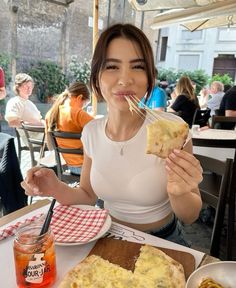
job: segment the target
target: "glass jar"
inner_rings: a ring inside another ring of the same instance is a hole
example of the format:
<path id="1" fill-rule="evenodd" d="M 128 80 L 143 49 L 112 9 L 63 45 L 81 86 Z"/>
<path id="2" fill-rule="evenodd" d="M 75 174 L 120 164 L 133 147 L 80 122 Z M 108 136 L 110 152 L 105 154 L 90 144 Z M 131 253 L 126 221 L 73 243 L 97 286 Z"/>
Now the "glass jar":
<path id="1" fill-rule="evenodd" d="M 42 226 L 43 225 L 31 224 L 26 226 L 21 227 L 16 234 L 13 245 L 15 265 L 17 287 L 19 288 L 28 287 L 26 288 L 41 287 L 49 287 L 55 282 L 56 276 L 56 263 L 55 250 L 54 235 L 50 229 L 43 235 L 39 236 Z"/>

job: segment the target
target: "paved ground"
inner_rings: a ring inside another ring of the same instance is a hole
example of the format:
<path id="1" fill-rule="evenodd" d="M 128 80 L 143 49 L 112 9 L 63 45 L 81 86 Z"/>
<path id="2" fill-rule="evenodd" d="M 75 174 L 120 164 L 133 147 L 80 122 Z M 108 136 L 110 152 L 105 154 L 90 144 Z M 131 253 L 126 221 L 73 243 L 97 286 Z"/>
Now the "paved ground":
<path id="1" fill-rule="evenodd" d="M 184 229 L 186 238 L 192 246 L 192 248 L 208 253 L 209 251 L 210 244 L 210 240 L 212 228 L 211 221 L 207 222 L 211 222 L 207 224 L 202 223 L 200 219 L 191 225 L 184 225 Z M 23 177 L 25 176 L 26 172 L 30 167 L 30 159 L 29 152 L 27 151 L 22 151 L 22 156 L 21 169 Z M 9 130 L 6 126 L 5 128 L 5 132 L 3 128 L 2 131 L 3 132 L 11 134 L 15 134 L 13 130 Z M 38 200 L 34 197 L 34 201 Z M 209 220 L 209 216 L 208 219 Z"/>

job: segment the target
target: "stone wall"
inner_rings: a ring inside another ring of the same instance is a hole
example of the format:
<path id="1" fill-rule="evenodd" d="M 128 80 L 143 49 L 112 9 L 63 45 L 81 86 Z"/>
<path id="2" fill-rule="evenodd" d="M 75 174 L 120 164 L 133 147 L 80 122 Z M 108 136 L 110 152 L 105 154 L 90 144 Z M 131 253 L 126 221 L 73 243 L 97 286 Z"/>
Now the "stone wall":
<path id="1" fill-rule="evenodd" d="M 93 0 L 76 0 L 67 7 L 40 0 L 0 0 L 0 11 L 1 15 L 0 22 L 0 53 L 4 52 L 13 55 L 12 71 L 13 77 L 15 73 L 25 70 L 31 62 L 43 59 L 49 59 L 54 61 L 61 65 L 66 71 L 66 67 L 70 61 L 71 56 L 76 55 L 82 63 L 86 59 L 90 59 L 92 54 L 92 46 L 93 28 L 88 26 L 89 18 L 93 16 Z M 129 22 L 134 23 L 135 14 L 127 2 L 129 1 L 117 0 L 110 1 L 110 11 L 108 11 L 108 0 L 99 0 L 99 19 L 101 19 L 103 24 L 103 28 L 106 28 L 108 23 L 121 22 Z M 110 15 L 109 22 L 107 16 Z"/>

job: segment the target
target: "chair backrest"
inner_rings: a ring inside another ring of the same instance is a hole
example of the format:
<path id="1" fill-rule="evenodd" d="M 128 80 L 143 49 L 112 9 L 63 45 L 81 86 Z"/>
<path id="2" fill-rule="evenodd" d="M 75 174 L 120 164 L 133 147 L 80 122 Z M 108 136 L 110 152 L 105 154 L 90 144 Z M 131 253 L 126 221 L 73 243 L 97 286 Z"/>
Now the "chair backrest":
<path id="1" fill-rule="evenodd" d="M 200 125 L 200 127 L 206 126 L 208 125 L 208 121 L 211 115 L 210 116 L 211 110 L 208 108 L 204 109 L 196 109 L 193 117 L 192 125 Z"/>
<path id="2" fill-rule="evenodd" d="M 212 117 L 212 121 L 211 128 L 218 129 L 234 129 L 236 124 L 236 117 L 226 116 L 213 115 Z"/>
<path id="3" fill-rule="evenodd" d="M 226 161 L 223 161 L 205 156 L 195 154 L 195 156 L 200 162 L 203 169 L 203 180 L 199 186 L 203 202 L 216 209 L 214 222 L 212 232 L 210 250 L 210 255 L 217 257 L 219 257 L 220 248 L 221 244 L 221 239 L 223 224 L 225 216 L 226 207 L 229 196 L 229 189 L 231 180 L 233 163 L 233 159 L 226 159 Z"/>
<path id="4" fill-rule="evenodd" d="M 35 154 L 33 153 L 38 152 L 39 154 L 39 160 L 44 154 L 45 150 L 47 150 L 47 148 L 45 140 L 45 127 L 43 126 L 39 126 L 29 125 L 22 122 L 22 128 L 25 134 L 30 153 L 31 159 L 31 165 L 32 167 L 36 165 L 37 165 L 37 161 L 35 159 Z"/>
<path id="5" fill-rule="evenodd" d="M 60 153 L 71 154 L 83 155 L 83 149 L 75 148 L 69 148 L 61 147 L 58 145 L 57 138 L 68 139 L 80 139 L 81 137 L 81 133 L 77 133 L 60 131 L 49 131 L 48 134 L 50 138 L 50 141 L 53 147 L 55 153 L 55 157 L 57 164 L 57 175 L 59 179 L 63 180 L 63 171 L 64 171 L 60 156 Z"/>
<path id="6" fill-rule="evenodd" d="M 21 163 L 21 152 L 24 151 L 29 151 L 29 147 L 24 144 L 21 140 L 20 133 L 19 135 L 18 129 L 22 129 L 20 128 L 15 128 L 15 131 L 17 143 L 17 152 L 19 163 L 20 165 Z"/>

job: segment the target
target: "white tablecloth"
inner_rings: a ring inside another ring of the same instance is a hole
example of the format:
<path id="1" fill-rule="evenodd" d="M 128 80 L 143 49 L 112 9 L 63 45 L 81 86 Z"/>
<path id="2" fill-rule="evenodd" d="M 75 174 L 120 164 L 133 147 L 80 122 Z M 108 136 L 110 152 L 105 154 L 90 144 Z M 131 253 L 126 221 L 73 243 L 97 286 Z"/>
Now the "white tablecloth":
<path id="1" fill-rule="evenodd" d="M 231 148 L 225 148 L 207 147 L 193 146 L 193 152 L 197 154 L 203 155 L 217 159 L 224 161 L 227 158 L 234 159 L 234 157 L 235 149 Z M 210 129 L 206 129 L 198 132 L 193 133 L 192 137 L 198 139 L 213 139 L 217 140 L 226 139 L 234 139 L 236 142 L 236 131 L 234 130 L 211 129 Z"/>
<path id="2" fill-rule="evenodd" d="M 123 239 L 128 241 L 149 244 L 155 246 L 179 250 L 188 252 L 192 254 L 195 258 L 196 263 L 196 267 L 199 265 L 204 255 L 204 253 L 179 245 L 139 231 L 116 223 L 113 223 L 108 233 L 115 236 L 119 239 Z M 82 245 L 70 246 L 56 246 L 57 272 L 57 280 L 53 287 L 57 287 L 61 280 L 68 270 L 74 266 L 79 262 L 86 257 L 96 242 L 95 241 L 90 243 Z M 13 250 L 13 237 L 8 237 L 10 238 L 5 239 L 0 242 L 0 278 L 2 282 L 1 287 L 12 288 L 16 288 L 15 276 Z M 9 225 L 13 224 L 18 221 L 22 221 L 26 218 L 30 218 L 35 215 L 46 212 L 49 206 L 48 205 L 29 213 L 6 225 L 0 228 L 3 229 Z"/>

